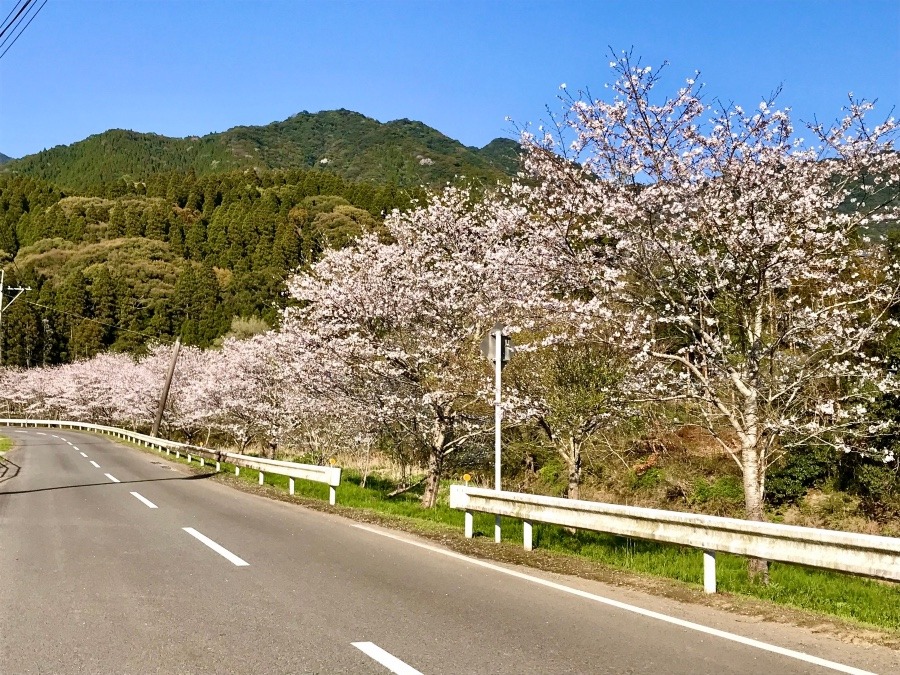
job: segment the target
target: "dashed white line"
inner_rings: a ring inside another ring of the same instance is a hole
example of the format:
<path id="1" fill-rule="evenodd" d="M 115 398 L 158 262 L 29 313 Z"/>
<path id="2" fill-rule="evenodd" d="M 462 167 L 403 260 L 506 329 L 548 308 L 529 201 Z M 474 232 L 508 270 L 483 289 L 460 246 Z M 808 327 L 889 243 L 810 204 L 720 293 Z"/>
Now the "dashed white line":
<path id="1" fill-rule="evenodd" d="M 397 675 L 422 675 L 421 672 L 413 668 L 388 652 L 371 642 L 353 642 L 352 645 L 389 670 Z"/>
<path id="2" fill-rule="evenodd" d="M 78 446 L 73 445 L 70 444 L 73 449 L 77 451 L 81 450 L 77 447 Z"/>
<path id="3" fill-rule="evenodd" d="M 231 562 L 236 566 L 248 566 L 248 563 L 236 555 L 232 553 L 220 545 L 194 529 L 186 526 L 183 530 Z"/>
<path id="4" fill-rule="evenodd" d="M 36 435 L 46 436 L 48 434 L 41 432 L 36 432 L 35 431 Z"/>
<path id="5" fill-rule="evenodd" d="M 96 468 L 100 468 L 100 465 L 95 462 L 96 461 L 91 460 L 90 463 Z"/>
<path id="6" fill-rule="evenodd" d="M 156 509 L 159 507 L 138 493 L 139 492 L 131 492 L 130 494 L 143 503 L 148 507 L 152 509 Z"/>
<path id="7" fill-rule="evenodd" d="M 117 483 L 121 482 L 121 481 L 110 474 L 108 473 L 103 474 L 111 481 L 115 483 Z"/>
<path id="8" fill-rule="evenodd" d="M 88 456 L 86 453 L 82 452 L 80 452 L 81 456 L 85 458 L 89 457 Z"/>
<path id="9" fill-rule="evenodd" d="M 782 647 L 663 614 L 594 594 L 463 555 L 372 528 L 364 525 L 352 524 L 353 527 L 463 561 L 507 575 L 640 615 L 777 654 L 851 675 L 876 675 L 875 673 Z"/>

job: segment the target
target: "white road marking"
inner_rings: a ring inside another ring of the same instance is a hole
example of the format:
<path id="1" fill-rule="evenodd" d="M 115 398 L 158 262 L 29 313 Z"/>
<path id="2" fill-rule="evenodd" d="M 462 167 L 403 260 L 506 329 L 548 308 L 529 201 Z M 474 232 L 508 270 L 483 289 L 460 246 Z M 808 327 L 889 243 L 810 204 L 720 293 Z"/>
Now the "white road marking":
<path id="1" fill-rule="evenodd" d="M 110 474 L 108 473 L 103 474 L 110 480 L 115 483 L 117 483 L 121 482 L 121 481 Z"/>
<path id="2" fill-rule="evenodd" d="M 15 430 L 14 433 L 22 434 L 26 434 L 29 432 L 20 430 Z"/>
<path id="3" fill-rule="evenodd" d="M 96 461 L 91 460 L 90 463 L 96 468 L 100 468 L 100 465 L 95 462 Z"/>
<path id="4" fill-rule="evenodd" d="M 62 440 L 58 435 L 51 434 L 51 437 Z"/>
<path id="5" fill-rule="evenodd" d="M 248 566 L 248 563 L 236 555 L 232 553 L 220 545 L 194 529 L 186 526 L 183 530 L 204 544 L 224 557 L 236 566 Z"/>
<path id="6" fill-rule="evenodd" d="M 353 642 L 352 645 L 397 675 L 421 675 L 423 674 L 371 642 Z"/>
<path id="7" fill-rule="evenodd" d="M 782 647 L 713 628 L 587 592 L 470 557 L 451 551 L 411 540 L 363 525 L 353 524 L 353 527 L 463 561 L 507 575 L 640 615 L 742 644 L 851 675 L 876 675 L 875 673 Z"/>
<path id="8" fill-rule="evenodd" d="M 159 508 L 152 502 L 137 492 L 131 492 L 130 494 L 146 505 L 148 508 L 155 509 Z"/>
<path id="9" fill-rule="evenodd" d="M 46 436 L 48 434 L 41 432 L 36 432 L 35 431 L 36 435 Z"/>
<path id="10" fill-rule="evenodd" d="M 73 445 L 70 446 L 74 449 L 74 450 L 79 451 L 79 448 L 77 446 Z"/>
<path id="11" fill-rule="evenodd" d="M 86 453 L 82 452 L 80 452 L 81 456 L 85 458 L 89 457 L 88 456 Z"/>

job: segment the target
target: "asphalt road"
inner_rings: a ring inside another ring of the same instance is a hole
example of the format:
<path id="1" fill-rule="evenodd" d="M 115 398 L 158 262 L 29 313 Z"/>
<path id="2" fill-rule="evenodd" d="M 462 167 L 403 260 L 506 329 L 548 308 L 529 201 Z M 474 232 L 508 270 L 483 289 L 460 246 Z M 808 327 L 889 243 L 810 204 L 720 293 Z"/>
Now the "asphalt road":
<path id="1" fill-rule="evenodd" d="M 743 673 L 764 674 L 837 672 L 900 672 L 900 653 L 888 649 L 844 644 L 806 630 L 737 618 L 716 610 L 664 601 L 592 582 L 474 561 L 410 537 L 239 491 L 191 474 L 159 457 L 88 434 L 68 431 L 3 429 L 19 445 L 0 461 L 0 674 L 27 673 L 461 673 Z M 772 647 L 834 662 L 822 665 Z M 704 632 L 703 627 L 730 633 L 731 637 Z"/>

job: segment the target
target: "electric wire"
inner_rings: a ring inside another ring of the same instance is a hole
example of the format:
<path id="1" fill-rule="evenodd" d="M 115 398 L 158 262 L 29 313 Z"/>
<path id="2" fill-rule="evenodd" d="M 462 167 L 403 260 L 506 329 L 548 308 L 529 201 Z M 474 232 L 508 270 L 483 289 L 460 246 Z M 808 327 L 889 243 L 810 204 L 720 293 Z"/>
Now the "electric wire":
<path id="1" fill-rule="evenodd" d="M 17 0 L 13 7 L 0 25 L 1 29 L 0 30 L 0 36 L 5 33 L 11 23 L 10 18 L 16 11 L 20 4 L 21 4 L 21 0 Z M 31 0 L 26 0 L 27 5 Z"/>
<path id="2" fill-rule="evenodd" d="M 0 55 L 1 60 L 9 50 L 15 44 L 31 23 L 37 16 L 46 4 L 48 0 L 44 0 L 42 4 L 38 8 L 31 16 L 31 17 L 22 29 L 18 33 L 15 38 L 10 44 Z M 0 47 L 2 47 L 1 43 Z"/>
<path id="3" fill-rule="evenodd" d="M 26 300 L 22 300 L 27 304 L 70 316 L 89 321 L 124 332 L 165 342 L 162 336 L 157 334 L 146 333 L 125 328 L 118 325 L 83 316 L 76 313 L 56 308 L 32 301 Z"/>
<path id="4" fill-rule="evenodd" d="M 12 26 L 23 12 L 33 0 L 25 0 L 24 4 L 19 10 L 15 17 L 9 22 L 9 17 L 15 12 L 17 7 L 19 3 L 16 4 L 4 20 L 2 29 L 0 29 L 0 38 Z"/>

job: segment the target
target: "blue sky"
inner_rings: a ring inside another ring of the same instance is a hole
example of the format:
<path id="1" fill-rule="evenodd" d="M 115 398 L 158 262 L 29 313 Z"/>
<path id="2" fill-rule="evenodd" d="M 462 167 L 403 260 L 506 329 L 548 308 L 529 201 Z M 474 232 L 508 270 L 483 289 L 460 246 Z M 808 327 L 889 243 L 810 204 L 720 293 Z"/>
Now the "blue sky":
<path id="1" fill-rule="evenodd" d="M 668 59 L 671 74 L 680 78 L 700 69 L 708 94 L 751 107 L 782 83 L 781 106 L 790 105 L 800 118 L 837 118 L 848 93 L 879 99 L 882 112 L 900 103 L 900 1 L 836 0 L 595 1 L 289 0 L 51 0 L 0 64 L 0 151 L 15 157 L 75 141 L 113 127 L 181 136 L 219 131 L 241 124 L 264 124 L 306 110 L 348 108 L 383 121 L 405 117 L 421 121 L 468 145 L 481 146 L 496 137 L 515 135 L 507 115 L 520 124 L 546 119 L 545 105 L 557 108 L 558 85 L 566 82 L 570 91 L 587 85 L 597 95 L 610 77 L 608 47 L 632 50 L 651 66 Z M 1 19 L 16 0 L 0 0 Z"/>

